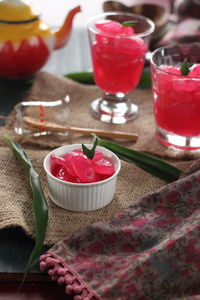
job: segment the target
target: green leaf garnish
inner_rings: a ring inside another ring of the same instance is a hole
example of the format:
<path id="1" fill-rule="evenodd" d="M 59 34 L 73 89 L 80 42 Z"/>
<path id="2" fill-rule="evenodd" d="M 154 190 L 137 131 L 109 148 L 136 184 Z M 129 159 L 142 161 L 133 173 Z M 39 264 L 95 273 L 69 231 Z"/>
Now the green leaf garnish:
<path id="1" fill-rule="evenodd" d="M 95 150 L 97 145 L 98 145 L 98 138 L 96 138 L 94 142 L 93 147 L 90 149 L 89 149 L 83 144 L 82 143 L 82 148 L 83 152 L 88 158 L 92 160 L 95 154 Z"/>
<path id="2" fill-rule="evenodd" d="M 133 26 L 139 22 L 136 20 L 131 20 L 133 21 L 129 20 L 131 21 L 126 21 L 120 24 L 125 27 L 129 27 Z"/>
<path id="3" fill-rule="evenodd" d="M 40 181 L 39 176 L 34 169 L 30 160 L 26 153 L 19 144 L 12 139 L 8 137 L 4 138 L 10 143 L 12 147 L 14 152 L 23 164 L 29 176 L 30 183 L 32 190 L 33 199 L 32 204 L 33 214 L 35 222 L 36 239 L 34 247 L 29 257 L 21 284 L 19 290 L 22 286 L 25 280 L 27 274 L 31 269 L 35 260 L 41 252 L 43 248 L 48 222 L 48 209 L 45 197 L 43 193 Z"/>
<path id="4" fill-rule="evenodd" d="M 108 149 L 117 155 L 120 159 L 130 163 L 132 163 L 136 165 L 145 171 L 162 180 L 164 180 L 168 182 L 172 182 L 178 179 L 182 171 L 174 166 L 170 164 L 169 164 L 162 160 L 150 155 L 124 147 L 118 144 L 103 140 L 103 139 L 98 138 L 98 145 L 104 147 Z"/>
<path id="5" fill-rule="evenodd" d="M 182 75 L 186 76 L 190 73 L 189 62 L 188 64 L 187 59 L 184 59 L 183 63 L 182 63 L 180 71 Z"/>

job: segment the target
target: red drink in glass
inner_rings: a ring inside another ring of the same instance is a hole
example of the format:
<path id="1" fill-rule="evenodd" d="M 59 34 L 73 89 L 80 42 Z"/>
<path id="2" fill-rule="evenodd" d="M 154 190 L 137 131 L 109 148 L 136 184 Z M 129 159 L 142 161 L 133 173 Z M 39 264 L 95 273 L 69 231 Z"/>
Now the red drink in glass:
<path id="1" fill-rule="evenodd" d="M 157 99 L 154 103 L 155 111 L 155 116 L 157 124 L 162 128 L 166 130 L 182 136 L 188 137 L 192 137 L 200 135 L 200 68 L 200 64 L 195 67 L 199 69 L 199 80 L 197 79 L 195 80 L 191 78 L 192 72 L 190 73 L 186 79 L 185 76 L 181 76 L 180 67 L 174 68 L 170 68 L 172 73 L 177 70 L 178 76 L 165 72 L 161 72 L 157 74 L 157 88 L 155 91 L 157 95 Z M 163 65 L 159 67 L 165 71 L 169 70 L 169 67 Z"/>
<path id="2" fill-rule="evenodd" d="M 173 65 L 165 63 L 155 66 L 155 56 L 152 65 L 152 77 L 154 100 L 154 112 L 157 129 L 157 137 L 162 143 L 173 148 L 187 150 L 193 150 L 200 149 L 200 74 L 200 64 L 195 62 L 193 65 L 190 61 L 190 69 L 187 76 L 181 73 L 181 62 L 175 61 Z M 200 44 L 199 46 L 199 52 L 200 50 Z M 168 58 L 169 60 L 169 53 Z M 199 58 L 200 60 L 200 53 Z"/>
<path id="3" fill-rule="evenodd" d="M 96 26 L 102 30 L 102 34 L 98 32 L 96 42 L 92 47 L 92 57 L 95 82 L 104 91 L 112 94 L 121 93 L 126 94 L 136 87 L 139 81 L 142 71 L 144 63 L 144 56 L 147 51 L 147 47 L 145 43 L 141 38 L 134 35 L 134 31 L 132 28 L 124 27 L 117 22 L 109 21 L 102 24 L 96 24 Z M 103 33 L 105 23 L 108 24 L 106 28 L 108 32 Z M 118 29 L 114 33 L 113 27 Z M 109 30 L 112 36 L 108 36 Z"/>
<path id="4" fill-rule="evenodd" d="M 104 91 L 104 95 L 100 98 L 94 100 L 91 104 L 91 112 L 93 116 L 105 122 L 121 124 L 133 119 L 137 116 L 138 109 L 137 105 L 133 104 L 126 95 L 137 86 L 141 75 L 148 46 L 150 36 L 154 29 L 154 23 L 146 17 L 125 12 L 108 12 L 96 16 L 90 19 L 88 25 L 88 29 L 94 76 L 96 84 Z"/>

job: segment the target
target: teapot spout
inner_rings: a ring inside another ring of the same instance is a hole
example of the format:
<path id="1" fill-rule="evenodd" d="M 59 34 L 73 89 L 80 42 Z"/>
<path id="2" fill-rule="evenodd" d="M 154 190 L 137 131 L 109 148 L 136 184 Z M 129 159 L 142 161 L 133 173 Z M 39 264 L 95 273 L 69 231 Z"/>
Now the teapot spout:
<path id="1" fill-rule="evenodd" d="M 54 32 L 55 40 L 55 42 L 54 49 L 58 49 L 64 46 L 67 42 L 69 38 L 71 31 L 72 27 L 73 19 L 76 14 L 81 11 L 81 7 L 80 6 L 76 6 L 78 7 L 73 8 L 68 14 L 63 24 L 59 30 Z"/>

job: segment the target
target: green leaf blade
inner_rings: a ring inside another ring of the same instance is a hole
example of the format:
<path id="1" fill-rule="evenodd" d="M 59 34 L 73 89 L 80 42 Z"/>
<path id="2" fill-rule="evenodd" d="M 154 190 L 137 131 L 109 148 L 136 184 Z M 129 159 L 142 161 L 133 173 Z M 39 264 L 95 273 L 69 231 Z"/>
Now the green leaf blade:
<path id="1" fill-rule="evenodd" d="M 72 80 L 76 81 L 80 83 L 87 84 L 91 84 L 91 85 L 95 83 L 94 80 L 93 72 L 86 71 L 84 72 L 78 72 L 65 74 L 64 77 L 68 78 Z"/>
<path id="2" fill-rule="evenodd" d="M 80 83 L 85 84 L 95 84 L 93 72 L 89 72 L 85 71 L 86 72 L 81 72 L 65 74 L 64 77 L 68 78 Z M 142 73 L 140 80 L 138 84 L 138 87 L 142 87 L 149 88 L 151 87 L 151 80 L 150 71 L 148 71 L 148 72 L 144 70 Z"/>
<path id="3" fill-rule="evenodd" d="M 125 161 L 132 163 L 136 165 L 145 171 L 159 178 L 168 182 L 170 182 L 174 181 L 178 179 L 182 171 L 174 166 L 169 164 L 162 160 L 150 155 L 124 147 L 120 145 L 113 143 L 100 139 L 98 139 L 98 145 L 102 146 L 110 150 L 116 154 L 119 158 Z"/>
<path id="4" fill-rule="evenodd" d="M 30 183 L 32 188 L 33 194 L 33 213 L 35 220 L 36 234 L 37 238 L 36 241 L 36 245 L 41 249 L 44 241 L 47 228 L 48 220 L 48 209 L 45 197 L 43 193 L 40 181 L 39 176 L 32 167 L 30 170 Z"/>
<path id="5" fill-rule="evenodd" d="M 82 149 L 84 154 L 91 160 L 92 160 L 95 154 L 95 151 L 98 144 L 98 138 L 96 138 L 93 145 L 92 149 L 87 148 L 83 143 L 82 145 Z"/>
<path id="6" fill-rule="evenodd" d="M 21 288 L 24 282 L 26 275 L 30 271 L 33 264 L 38 255 L 40 254 L 43 248 L 44 244 L 45 237 L 48 224 L 48 208 L 47 204 L 41 185 L 39 176 L 34 169 L 30 160 L 28 156 L 21 146 L 12 139 L 7 137 L 6 139 L 11 145 L 15 154 L 21 161 L 25 167 L 28 172 L 29 178 L 33 196 L 32 203 L 33 214 L 35 223 L 35 231 L 36 235 L 34 247 L 30 255 L 28 260 L 23 278 L 19 289 Z"/>
<path id="7" fill-rule="evenodd" d="M 9 137 L 5 137 L 4 139 L 11 144 L 13 150 L 16 155 L 23 164 L 26 170 L 26 171 L 30 171 L 29 170 L 32 166 L 32 164 L 29 158 L 25 152 L 18 143 L 16 143 L 13 139 Z"/>

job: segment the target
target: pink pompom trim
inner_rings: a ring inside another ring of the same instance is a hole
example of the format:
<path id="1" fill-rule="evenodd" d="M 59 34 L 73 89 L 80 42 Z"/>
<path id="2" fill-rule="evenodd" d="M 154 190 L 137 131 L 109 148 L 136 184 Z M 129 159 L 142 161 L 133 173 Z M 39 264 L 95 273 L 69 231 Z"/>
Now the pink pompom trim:
<path id="1" fill-rule="evenodd" d="M 65 262 L 56 255 L 53 253 L 49 252 L 46 254 L 41 256 L 40 259 L 40 268 L 43 272 L 46 269 L 48 269 L 48 273 L 51 278 L 53 281 L 57 281 L 59 285 L 65 285 L 65 290 L 67 294 L 70 294 L 74 296 L 74 300 L 102 300 L 102 298 L 85 283 L 77 273 L 68 266 L 67 266 Z"/>

